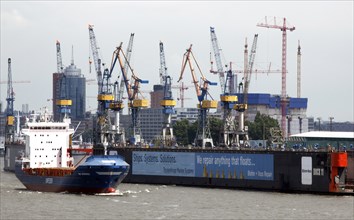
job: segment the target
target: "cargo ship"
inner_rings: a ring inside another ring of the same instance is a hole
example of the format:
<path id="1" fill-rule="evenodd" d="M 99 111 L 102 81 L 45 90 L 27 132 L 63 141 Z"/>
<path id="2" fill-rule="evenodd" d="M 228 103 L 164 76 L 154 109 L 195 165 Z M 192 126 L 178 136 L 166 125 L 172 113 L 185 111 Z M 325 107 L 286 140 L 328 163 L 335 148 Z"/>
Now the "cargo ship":
<path id="1" fill-rule="evenodd" d="M 350 194 L 354 195 L 352 189 L 348 189 L 346 181 L 346 169 L 348 165 L 348 152 L 311 151 L 265 150 L 260 150 L 242 149 L 238 150 L 226 149 L 171 148 L 142 148 L 126 147 L 114 149 L 118 154 L 122 155 L 131 166 L 131 168 L 124 182 L 130 183 L 159 184 L 172 184 L 177 185 L 231 188 L 293 192 L 343 194 Z"/>
<path id="2" fill-rule="evenodd" d="M 91 194 L 115 192 L 116 188 L 126 176 L 130 168 L 129 164 L 125 162 L 122 156 L 118 155 L 91 155 L 92 149 L 78 149 L 72 148 L 72 144 L 71 137 L 75 130 L 70 127 L 70 120 L 64 120 L 61 122 L 56 122 L 50 121 L 49 115 L 46 111 L 38 117 L 35 117 L 28 121 L 22 131 L 25 137 L 25 150 L 23 154 L 15 160 L 15 175 L 28 190 L 48 192 L 58 192 L 81 193 Z M 84 152 L 78 161 L 73 160 L 73 153 L 79 151 Z"/>

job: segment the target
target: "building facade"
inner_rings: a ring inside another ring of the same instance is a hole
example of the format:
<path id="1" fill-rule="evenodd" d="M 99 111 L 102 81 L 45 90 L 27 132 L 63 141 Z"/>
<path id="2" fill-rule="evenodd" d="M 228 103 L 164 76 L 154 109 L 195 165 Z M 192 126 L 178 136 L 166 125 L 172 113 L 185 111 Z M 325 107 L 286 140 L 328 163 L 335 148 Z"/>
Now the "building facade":
<path id="1" fill-rule="evenodd" d="M 72 105 L 69 107 L 71 111 L 70 117 L 74 120 L 81 120 L 85 118 L 86 104 L 86 81 L 85 77 L 81 73 L 81 69 L 77 68 L 73 62 L 69 66 L 64 69 L 64 72 L 66 79 L 65 83 L 66 87 L 66 94 L 68 99 L 72 100 Z M 64 74 L 58 73 L 53 73 L 53 106 L 54 120 L 56 121 L 60 120 L 60 108 L 56 105 L 56 101 L 60 99 L 60 81 Z"/>
<path id="2" fill-rule="evenodd" d="M 262 93 L 249 93 L 248 96 L 248 101 L 247 120 L 254 121 L 257 112 L 267 115 L 275 119 L 279 122 L 279 125 L 281 125 L 281 117 L 282 119 L 280 96 Z M 307 110 L 307 106 L 308 98 L 294 98 L 288 97 L 287 102 L 287 106 L 286 111 L 287 119 L 286 128 L 288 136 L 295 134 L 303 133 L 309 131 L 309 121 L 306 115 Z M 239 102 L 243 104 L 243 94 L 237 94 Z"/>

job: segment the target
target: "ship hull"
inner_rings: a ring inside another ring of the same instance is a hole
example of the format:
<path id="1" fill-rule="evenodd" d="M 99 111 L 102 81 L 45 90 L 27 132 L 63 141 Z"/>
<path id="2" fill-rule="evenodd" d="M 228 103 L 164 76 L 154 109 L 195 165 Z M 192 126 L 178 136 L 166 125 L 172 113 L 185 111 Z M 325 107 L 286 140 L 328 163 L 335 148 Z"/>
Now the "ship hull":
<path id="1" fill-rule="evenodd" d="M 113 192 L 126 176 L 129 170 L 129 165 L 123 161 L 120 161 L 114 164 L 97 163 L 92 161 L 89 163 L 85 162 L 77 167 L 71 174 L 58 176 L 58 174 L 53 174 L 53 169 L 31 169 L 29 172 L 22 168 L 21 162 L 16 163 L 15 172 L 16 176 L 27 189 L 29 190 L 45 192 L 58 192 L 81 193 L 93 194 L 98 193 L 108 193 Z M 95 156 L 95 161 L 111 161 L 116 159 L 118 157 L 110 156 Z M 59 173 L 60 169 L 56 169 L 55 173 Z M 52 174 L 49 174 L 51 170 Z"/>
<path id="2" fill-rule="evenodd" d="M 262 190 L 270 190 L 290 192 L 333 193 L 342 192 L 345 181 L 345 164 L 333 164 L 333 157 L 340 157 L 342 161 L 346 160 L 346 154 L 335 154 L 327 152 L 302 152 L 280 151 L 215 150 L 189 149 L 153 149 L 131 148 L 118 148 L 118 153 L 125 157 L 127 163 L 131 164 L 131 168 L 124 182 L 133 183 L 167 184 L 214 187 L 251 189 Z M 333 182 L 336 176 L 337 182 Z"/>

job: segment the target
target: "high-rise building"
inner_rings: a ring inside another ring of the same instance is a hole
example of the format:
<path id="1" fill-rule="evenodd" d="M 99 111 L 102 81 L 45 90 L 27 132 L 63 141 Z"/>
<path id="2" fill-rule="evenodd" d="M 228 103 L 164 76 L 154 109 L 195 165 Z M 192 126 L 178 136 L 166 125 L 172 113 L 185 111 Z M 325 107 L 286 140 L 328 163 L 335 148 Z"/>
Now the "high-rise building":
<path id="1" fill-rule="evenodd" d="M 28 114 L 29 112 L 29 105 L 27 104 L 22 104 L 22 113 Z"/>
<path id="2" fill-rule="evenodd" d="M 154 91 L 150 92 L 151 102 L 151 108 L 155 109 L 159 108 L 163 108 L 160 103 L 163 99 L 164 97 L 164 86 L 162 85 L 155 85 L 153 86 L 153 90 Z"/>
<path id="3" fill-rule="evenodd" d="M 70 117 L 74 120 L 80 120 L 85 118 L 86 104 L 86 82 L 85 78 L 81 73 L 81 69 L 77 68 L 72 59 L 72 62 L 69 66 L 64 69 L 64 72 L 66 79 L 65 83 L 67 100 L 68 99 L 72 100 L 72 105 L 69 107 L 71 111 Z M 56 104 L 56 102 L 60 97 L 60 80 L 63 74 L 59 73 L 53 73 L 53 106 L 54 120 L 60 120 L 60 110 Z"/>

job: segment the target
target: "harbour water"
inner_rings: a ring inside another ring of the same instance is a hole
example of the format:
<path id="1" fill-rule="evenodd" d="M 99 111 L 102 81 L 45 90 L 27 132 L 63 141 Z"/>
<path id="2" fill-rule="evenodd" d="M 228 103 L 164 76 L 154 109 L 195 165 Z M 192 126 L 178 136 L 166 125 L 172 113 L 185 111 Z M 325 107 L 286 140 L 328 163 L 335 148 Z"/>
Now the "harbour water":
<path id="1" fill-rule="evenodd" d="M 111 195 L 84 195 L 61 193 L 47 193 L 28 191 L 17 179 L 14 174 L 3 171 L 3 158 L 0 158 L 0 178 L 1 182 L 0 215 L 0 220 L 15 219 L 88 219 L 190 219 L 333 219 L 354 219 L 354 196 L 338 196 L 267 192 L 225 189 L 157 185 L 137 184 L 122 184 L 118 186 L 119 191 Z"/>

